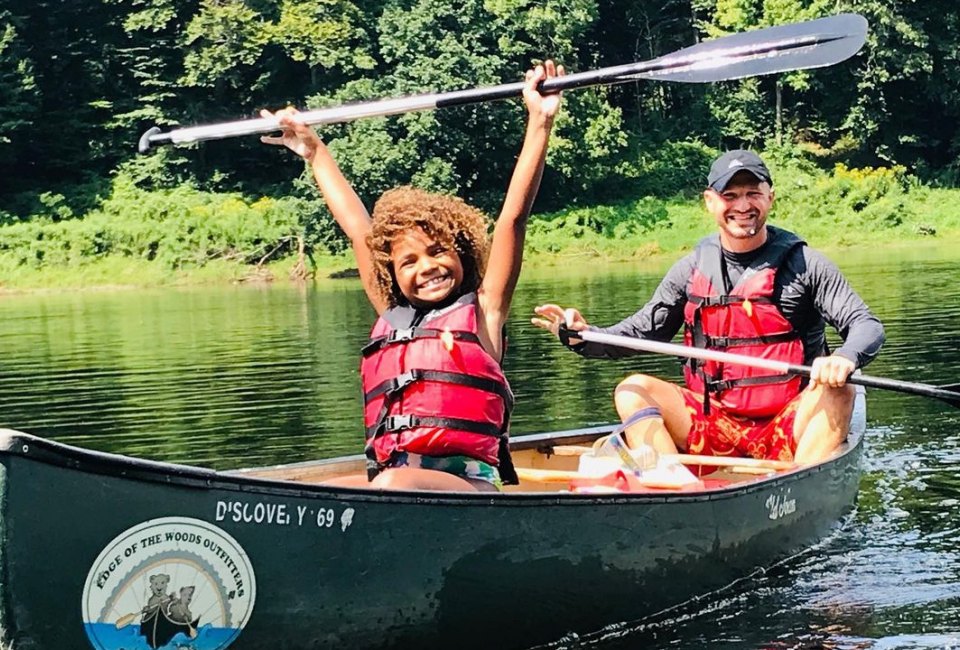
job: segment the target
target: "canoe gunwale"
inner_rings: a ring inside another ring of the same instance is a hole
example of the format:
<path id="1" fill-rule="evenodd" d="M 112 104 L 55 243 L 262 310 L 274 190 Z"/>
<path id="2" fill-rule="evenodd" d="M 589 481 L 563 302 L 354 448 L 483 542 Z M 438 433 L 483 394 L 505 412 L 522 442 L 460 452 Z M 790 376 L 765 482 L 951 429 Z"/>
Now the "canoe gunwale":
<path id="1" fill-rule="evenodd" d="M 604 504 L 617 505 L 644 503 L 651 504 L 721 500 L 802 480 L 840 464 L 847 464 L 861 445 L 865 433 L 861 430 L 851 430 L 845 449 L 822 463 L 699 492 L 577 494 L 568 492 L 512 492 L 508 493 L 376 491 L 245 475 L 245 470 L 218 471 L 206 468 L 144 459 L 118 454 L 81 448 L 10 429 L 0 429 L 0 455 L 17 456 L 78 471 L 149 482 L 205 489 L 218 489 L 278 496 L 334 499 L 359 502 L 374 501 L 384 503 L 521 506 L 561 505 L 576 506 Z M 514 439 L 512 446 L 515 450 L 536 449 L 547 454 L 552 446 L 589 442 L 599 435 L 614 430 L 615 424 L 567 431 L 524 435 Z M 333 464 L 351 459 L 363 459 L 362 454 L 281 466 Z"/>

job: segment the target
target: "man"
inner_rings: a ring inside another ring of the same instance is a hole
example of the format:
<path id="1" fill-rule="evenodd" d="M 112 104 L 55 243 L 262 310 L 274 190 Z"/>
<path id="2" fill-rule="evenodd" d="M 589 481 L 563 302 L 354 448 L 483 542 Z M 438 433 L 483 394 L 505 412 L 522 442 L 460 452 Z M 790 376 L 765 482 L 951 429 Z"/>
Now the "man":
<path id="1" fill-rule="evenodd" d="M 719 232 L 702 240 L 694 251 L 674 265 L 661 282 L 651 300 L 632 316 L 608 328 L 591 327 L 577 310 L 548 304 L 537 307 L 532 323 L 559 336 L 561 325 L 572 331 L 590 330 L 667 342 L 683 327 L 687 345 L 813 366 L 810 380 L 732 364 L 692 361 L 685 366 L 686 389 L 649 375 L 634 374 L 617 385 L 614 401 L 630 446 L 648 443 L 661 452 L 744 456 L 812 463 L 827 457 L 847 437 L 855 390 L 845 381 L 854 370 L 864 367 L 877 355 L 885 337 L 881 324 L 832 263 L 793 234 L 765 224 L 774 200 L 771 175 L 765 163 L 751 151 L 735 150 L 723 154 L 711 165 L 703 195 L 706 211 L 715 219 Z M 615 358 L 638 353 L 628 349 L 569 338 L 564 343 L 583 356 Z M 845 342 L 831 355 L 825 336 L 825 322 L 835 328 Z"/>

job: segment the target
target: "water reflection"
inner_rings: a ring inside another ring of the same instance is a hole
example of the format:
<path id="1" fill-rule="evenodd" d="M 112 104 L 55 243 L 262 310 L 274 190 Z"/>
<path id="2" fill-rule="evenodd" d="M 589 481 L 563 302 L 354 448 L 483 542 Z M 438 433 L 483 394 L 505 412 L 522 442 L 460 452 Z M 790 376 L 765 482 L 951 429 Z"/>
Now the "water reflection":
<path id="1" fill-rule="evenodd" d="M 158 459 L 222 467 L 286 460 L 292 452 L 301 458 L 355 451 L 358 434 L 359 385 L 356 353 L 364 337 L 362 325 L 372 318 L 368 306 L 355 299 L 355 289 L 334 287 L 324 291 L 268 288 L 23 297 L 4 300 L 0 344 L 7 353 L 0 367 L 0 379 L 8 389 L 0 393 L 0 411 L 3 424 L 74 444 Z"/>
<path id="2" fill-rule="evenodd" d="M 3 297 L 0 306 L 0 425 L 95 449 L 224 469 L 361 452 L 359 352 L 374 316 L 356 280 L 305 288 L 249 287 Z M 960 411 L 935 400 L 872 389 L 868 399 L 867 459 L 858 508 L 848 524 L 816 549 L 721 595 L 711 596 L 660 620 L 620 627 L 596 638 L 571 641 L 566 647 L 643 648 L 960 648 L 960 509 Z M 630 313 L 650 295 L 665 269 L 640 266 L 585 271 L 586 262 L 524 274 L 514 305 L 506 370 L 518 397 L 513 431 L 529 432 L 585 426 L 613 420 L 611 389 L 626 373 L 641 371 L 679 380 L 681 367 L 675 359 L 651 356 L 613 362 L 581 359 L 526 323 L 534 305 L 549 300 L 580 307 L 591 321 L 605 325 Z M 849 279 L 886 324 L 889 342 L 869 374 L 937 384 L 957 382 L 960 363 L 960 262 L 947 250 L 927 249 L 837 256 Z"/>

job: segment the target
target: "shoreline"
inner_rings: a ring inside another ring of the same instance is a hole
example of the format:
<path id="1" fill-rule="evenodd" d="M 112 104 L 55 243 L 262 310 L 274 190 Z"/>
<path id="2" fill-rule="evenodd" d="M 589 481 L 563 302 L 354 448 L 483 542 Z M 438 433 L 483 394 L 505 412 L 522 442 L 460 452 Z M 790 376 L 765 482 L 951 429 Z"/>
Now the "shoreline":
<path id="1" fill-rule="evenodd" d="M 313 277 L 305 280 L 289 279 L 288 275 L 295 263 L 291 258 L 261 268 L 229 264 L 213 264 L 209 267 L 180 271 L 167 271 L 151 268 L 149 262 L 129 260 L 107 260 L 102 263 L 102 276 L 94 263 L 80 268 L 59 268 L 49 271 L 26 272 L 19 283 L 0 283 L 0 298 L 29 295 L 53 295 L 80 292 L 114 292 L 151 289 L 186 289 L 206 287 L 333 286 L 346 280 L 356 280 L 357 276 L 351 255 L 337 256 L 320 256 Z M 551 253 L 537 252 L 525 255 L 523 274 L 535 278 L 546 273 L 552 276 L 583 273 L 583 267 L 576 262 L 586 262 L 591 272 L 614 267 L 625 270 L 635 269 L 653 271 L 663 269 L 689 251 L 690 247 L 652 252 L 648 246 L 638 247 L 632 255 L 608 253 L 593 248 L 585 249 L 572 248 Z M 960 241 L 960 233 L 946 233 L 935 238 L 903 238 L 883 242 L 867 239 L 856 245 L 811 245 L 839 263 L 843 257 L 875 254 L 877 250 L 901 250 L 913 247 L 921 256 L 938 250 L 937 256 L 952 253 L 944 249 Z M 131 282 L 118 281 L 117 262 L 123 264 L 118 276 L 140 278 Z"/>

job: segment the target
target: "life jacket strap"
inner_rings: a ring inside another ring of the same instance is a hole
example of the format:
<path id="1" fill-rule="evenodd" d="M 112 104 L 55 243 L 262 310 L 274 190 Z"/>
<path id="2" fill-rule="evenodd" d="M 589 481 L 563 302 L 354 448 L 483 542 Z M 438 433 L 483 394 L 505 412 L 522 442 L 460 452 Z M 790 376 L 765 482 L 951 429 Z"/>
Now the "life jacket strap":
<path id="1" fill-rule="evenodd" d="M 380 419 L 377 423 L 366 429 L 366 435 L 367 439 L 375 438 L 381 435 L 419 427 L 439 427 L 464 431 L 495 437 L 500 437 L 503 433 L 499 427 L 490 423 L 458 418 L 423 416 L 405 414 L 403 415 L 388 415 Z"/>
<path id="2" fill-rule="evenodd" d="M 462 385 L 496 394 L 504 400 L 508 411 L 512 409 L 514 397 L 509 389 L 501 382 L 491 379 L 461 373 L 416 369 L 412 369 L 398 376 L 383 381 L 364 395 L 365 404 L 382 395 L 386 395 L 390 402 L 394 400 L 410 385 L 417 381 L 434 381 Z"/>
<path id="3" fill-rule="evenodd" d="M 737 346 L 772 344 L 791 341 L 799 338 L 799 333 L 791 329 L 790 331 L 776 334 L 751 337 L 723 337 L 725 336 L 713 337 L 703 333 L 702 340 L 707 348 L 727 348 Z"/>
<path id="4" fill-rule="evenodd" d="M 443 330 L 432 328 L 424 328 L 415 327 L 391 330 L 387 335 L 373 338 L 361 349 L 362 355 L 366 357 L 389 345 L 408 342 L 415 339 L 430 338 L 438 338 L 446 334 L 458 341 L 465 341 L 480 344 L 479 336 L 471 332 Z"/>
<path id="5" fill-rule="evenodd" d="M 739 295 L 726 295 L 710 296 L 688 295 L 688 301 L 695 304 L 699 308 L 733 305 L 743 303 L 749 299 Z M 772 303 L 773 301 L 768 297 L 755 297 L 748 300 L 753 303 Z"/>
<path id="6" fill-rule="evenodd" d="M 711 380 L 708 377 L 704 383 L 708 388 L 708 392 L 717 393 L 736 387 L 745 386 L 753 386 L 780 383 L 793 377 L 795 375 L 787 374 L 776 374 L 778 375 L 755 376 L 729 380 Z"/>

